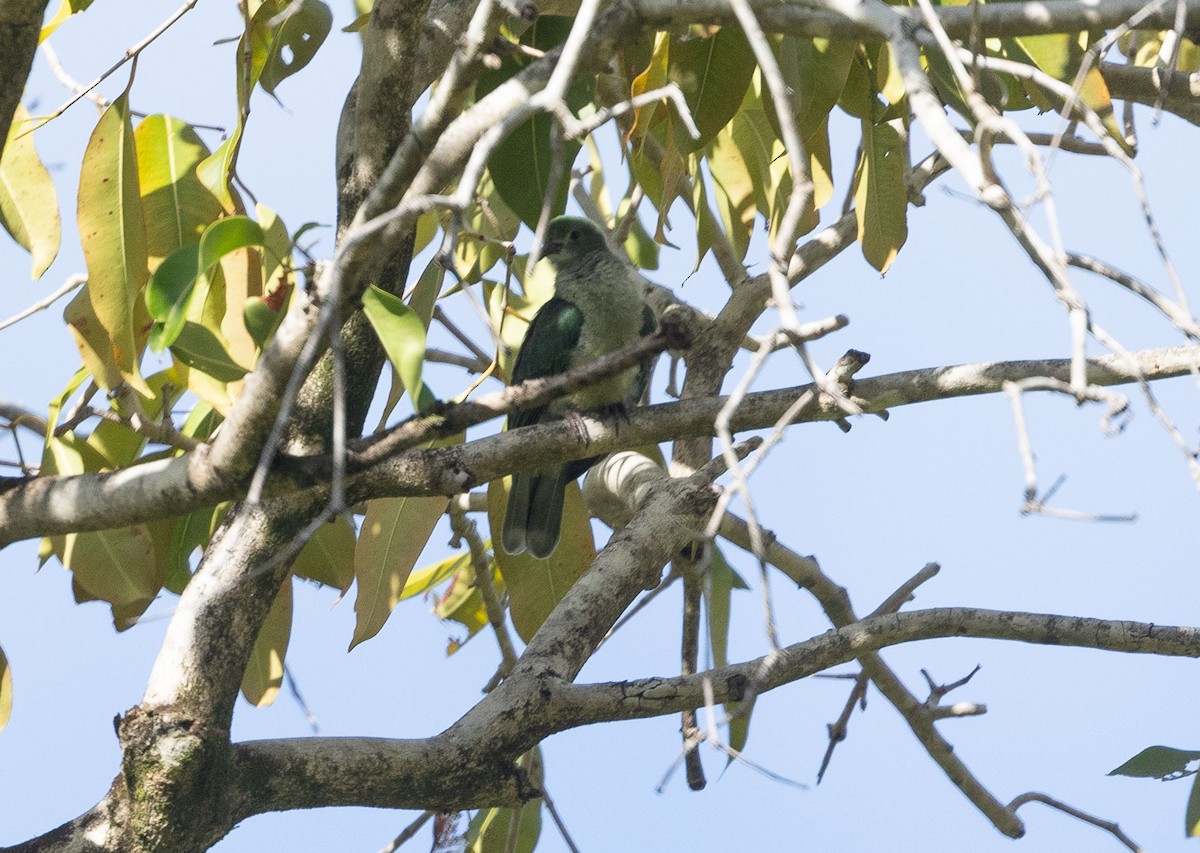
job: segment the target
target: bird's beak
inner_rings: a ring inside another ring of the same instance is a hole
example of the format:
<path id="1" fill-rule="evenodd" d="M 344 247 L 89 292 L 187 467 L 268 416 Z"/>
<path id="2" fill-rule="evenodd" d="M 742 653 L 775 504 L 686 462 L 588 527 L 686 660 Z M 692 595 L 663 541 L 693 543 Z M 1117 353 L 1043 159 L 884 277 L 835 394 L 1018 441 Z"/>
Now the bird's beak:
<path id="1" fill-rule="evenodd" d="M 564 245 L 561 241 L 547 239 L 543 241 L 541 253 L 543 257 L 549 257 L 557 254 L 562 250 Z"/>

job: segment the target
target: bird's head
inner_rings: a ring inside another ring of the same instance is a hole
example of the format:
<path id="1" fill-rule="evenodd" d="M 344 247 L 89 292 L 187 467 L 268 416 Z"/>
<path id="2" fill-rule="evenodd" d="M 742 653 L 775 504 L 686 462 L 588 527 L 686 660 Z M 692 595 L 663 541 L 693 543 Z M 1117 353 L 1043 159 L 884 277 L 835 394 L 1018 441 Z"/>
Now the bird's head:
<path id="1" fill-rule="evenodd" d="M 550 221 L 542 247 L 542 255 L 560 262 L 595 251 L 608 251 L 605 235 L 598 226 L 586 218 L 569 216 L 560 216 Z"/>

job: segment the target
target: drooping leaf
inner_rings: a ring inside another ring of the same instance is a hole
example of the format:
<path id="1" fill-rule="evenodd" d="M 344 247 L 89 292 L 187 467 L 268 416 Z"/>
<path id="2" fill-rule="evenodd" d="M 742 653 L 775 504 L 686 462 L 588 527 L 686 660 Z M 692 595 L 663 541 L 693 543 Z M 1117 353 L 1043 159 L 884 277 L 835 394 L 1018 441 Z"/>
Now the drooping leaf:
<path id="1" fill-rule="evenodd" d="M 532 853 L 537 844 L 541 829 L 543 800 L 536 797 L 515 808 L 497 807 L 482 809 L 476 812 L 467 829 L 465 850 L 469 853 Z M 530 783 L 539 789 L 543 781 L 542 760 L 540 748 L 534 750 L 518 759 L 517 764 L 529 774 Z M 510 826 L 514 819 L 520 820 L 516 829 L 515 846 L 509 846 Z"/>
<path id="2" fill-rule="evenodd" d="M 362 295 L 364 312 L 378 336 L 391 363 L 400 376 L 413 401 L 418 399 L 422 385 L 421 379 L 426 343 L 425 325 L 420 316 L 397 297 L 371 284 Z"/>
<path id="3" fill-rule="evenodd" d="M 553 121 L 547 114 L 540 113 L 519 126 L 497 145 L 487 163 L 497 190 L 508 206 L 531 228 L 536 227 L 545 197 L 551 196 L 551 213 L 563 213 L 570 177 L 570 166 L 581 146 L 577 141 L 563 141 L 561 154 L 564 162 L 559 181 L 554 187 L 549 186 L 553 157 L 550 137 Z M 545 15 L 539 16 L 522 38 L 522 43 L 544 51 L 564 42 L 574 21 L 566 17 Z M 481 99 L 520 70 L 528 60 L 519 53 L 505 55 L 498 70 L 483 73 L 477 85 L 477 98 Z M 568 87 L 565 98 L 569 107 L 577 112 L 592 101 L 593 83 L 591 77 L 577 80 Z"/>
<path id="4" fill-rule="evenodd" d="M 106 336 L 112 362 L 126 381 L 146 395 L 150 393 L 140 375 L 138 365 L 140 354 L 135 335 L 136 306 L 148 277 L 148 256 L 135 149 L 126 89 L 104 112 L 90 138 L 83 157 L 78 196 L 78 224 L 88 271 L 87 292 L 97 319 Z"/>
<path id="5" fill-rule="evenodd" d="M 285 580 L 270 609 L 257 637 L 246 667 L 241 684 L 241 692 L 245 699 L 253 705 L 262 707 L 272 704 L 278 695 L 284 676 L 284 663 L 290 638 L 293 604 L 293 583 L 290 577 Z"/>
<path id="6" fill-rule="evenodd" d="M 743 32 L 737 27 L 723 27 L 710 37 L 698 38 L 693 35 L 673 38 L 669 53 L 668 78 L 679 86 L 700 134 L 700 139 L 694 140 L 680 129 L 677 144 L 685 153 L 705 147 L 737 112 L 748 87 L 756 66 L 754 54 Z"/>
<path id="7" fill-rule="evenodd" d="M 1185 837 L 1191 838 L 1200 837 L 1200 774 L 1193 781 L 1185 813 Z"/>
<path id="8" fill-rule="evenodd" d="M 0 160 L 0 224 L 18 244 L 32 255 L 32 279 L 39 279 L 57 256 L 61 240 L 60 215 L 53 181 L 37 154 L 34 144 L 34 134 L 25 132 L 28 128 L 29 115 L 24 106 L 18 103 Z"/>
<path id="9" fill-rule="evenodd" d="M 482 595 L 477 586 L 474 568 L 469 558 L 456 572 L 450 585 L 444 593 L 436 599 L 433 611 L 440 620 L 456 622 L 466 628 L 468 634 L 462 639 L 451 639 L 447 647 L 447 656 L 452 655 L 489 623 Z M 488 567 L 493 576 L 493 584 L 498 596 L 502 596 L 504 589 L 503 580 L 496 568 L 495 560 L 491 560 Z"/>
<path id="10" fill-rule="evenodd" d="M 728 640 L 733 588 L 744 588 L 745 584 L 729 564 L 718 547 L 712 544 L 713 552 L 705 580 L 703 593 L 713 666 L 722 667 L 728 664 Z M 728 744 L 733 750 L 740 751 L 744 748 L 748 736 L 750 713 L 749 708 L 741 708 L 738 703 L 727 703 L 724 710 L 729 721 Z M 727 764 L 734 760 L 731 754 Z"/>
<path id="11" fill-rule="evenodd" d="M 199 273 L 199 256 L 197 243 L 178 248 L 162 261 L 149 279 L 145 294 L 147 308 L 155 324 L 150 333 L 149 344 L 153 351 L 160 351 L 175 342 L 186 320 Z"/>
<path id="12" fill-rule="evenodd" d="M 225 212 L 232 215 L 245 213 L 245 208 L 239 193 L 233 186 L 231 180 L 240 146 L 242 128 L 240 122 L 224 142 L 210 155 L 198 164 L 196 174 L 201 183 L 221 204 Z"/>
<path id="13" fill-rule="evenodd" d="M 469 567 L 471 556 L 469 552 L 464 552 L 459 554 L 452 555 L 426 567 L 411 572 L 400 595 L 401 600 L 413 597 L 427 592 L 451 577 L 457 572 Z"/>
<path id="14" fill-rule="evenodd" d="M 378 633 L 400 599 L 409 575 L 446 507 L 449 500 L 441 497 L 402 497 L 376 499 L 369 502 L 367 511 L 354 552 L 354 572 L 358 589 L 355 603 L 356 625 L 349 649 Z"/>
<path id="15" fill-rule="evenodd" d="M 730 126 L 719 131 L 707 154 L 708 163 L 716 190 L 717 208 L 726 234 L 730 238 L 739 260 L 744 259 L 749 246 L 757 211 L 754 178 Z M 702 180 L 696 180 L 695 184 L 702 184 Z M 755 163 L 756 172 L 759 164 Z"/>
<path id="16" fill-rule="evenodd" d="M 907 190 L 905 180 L 905 148 L 897 131 L 888 124 L 875 124 L 863 120 L 863 153 L 856 179 L 855 208 L 858 221 L 858 237 L 865 259 L 882 273 L 887 271 L 906 239 Z"/>
<path id="17" fill-rule="evenodd" d="M 1185 772 L 1189 763 L 1200 760 L 1200 751 L 1186 750 L 1163 746 L 1152 746 L 1143 750 L 1107 774 L 1111 776 L 1118 775 L 1133 777 L 1145 777 L 1163 779 L 1176 776 Z"/>
<path id="18" fill-rule="evenodd" d="M 553 609 L 594 560 L 596 552 L 589 518 L 577 483 L 569 483 L 566 492 L 563 511 L 562 536 L 558 546 L 547 559 L 539 560 L 528 554 L 510 555 L 498 547 L 494 553 L 509 594 L 509 611 L 518 635 L 527 643 Z M 499 542 L 511 481 L 511 477 L 491 481 L 488 490 L 488 517 L 493 542 Z"/>
<path id="19" fill-rule="evenodd" d="M 221 203 L 199 179 L 196 172 L 197 166 L 212 153 L 190 125 L 170 115 L 154 114 L 141 121 L 134 132 L 141 195 L 146 225 L 147 250 L 151 268 L 155 268 L 167 256 L 184 246 L 197 244 L 205 228 L 222 213 Z"/>
<path id="20" fill-rule="evenodd" d="M 321 526 L 298 554 L 292 568 L 294 574 L 346 592 L 354 581 L 354 556 L 356 539 L 354 526 L 345 517 L 339 516 L 332 521 Z"/>
<path id="21" fill-rule="evenodd" d="M 64 565 L 72 571 L 75 582 L 93 598 L 110 603 L 118 627 L 139 615 L 156 597 L 164 579 L 155 559 L 153 542 L 144 523 L 123 528 L 66 534 L 61 558 Z"/>
<path id="22" fill-rule="evenodd" d="M 658 32 L 647 64 L 643 70 L 635 76 L 631 82 L 631 96 L 635 98 L 665 85 L 668 79 L 667 74 L 672 39 L 668 32 Z M 671 108 L 658 100 L 635 108 L 633 121 L 625 135 L 625 140 L 642 138 L 662 115 Z"/>
<path id="23" fill-rule="evenodd" d="M 279 24 L 272 40 L 270 53 L 262 69 L 259 82 L 263 89 L 273 95 L 277 86 L 285 79 L 303 69 L 311 60 L 326 38 L 332 26 L 333 13 L 322 0 L 302 0 L 297 8 L 287 7 L 286 18 Z"/>
<path id="24" fill-rule="evenodd" d="M 4 651 L 0 647 L 0 732 L 4 729 L 10 719 L 13 701 L 12 684 L 12 674 Z"/>
<path id="25" fill-rule="evenodd" d="M 63 315 L 78 349 L 87 372 L 95 378 L 98 385 L 105 388 L 115 388 L 123 381 L 122 372 L 116 361 L 106 333 L 97 317 L 86 289 L 81 289 L 65 306 Z"/>

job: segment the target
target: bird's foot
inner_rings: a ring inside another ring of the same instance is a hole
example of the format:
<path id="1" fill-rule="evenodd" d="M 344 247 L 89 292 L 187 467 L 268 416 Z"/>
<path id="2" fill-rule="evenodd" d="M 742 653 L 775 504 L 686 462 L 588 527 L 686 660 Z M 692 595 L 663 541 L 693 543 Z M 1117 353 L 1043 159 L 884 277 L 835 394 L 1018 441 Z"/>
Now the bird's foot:
<path id="1" fill-rule="evenodd" d="M 624 402 L 617 402 L 602 406 L 595 411 L 596 416 L 619 433 L 621 424 L 629 422 L 630 417 L 628 408 Z"/>
<path id="2" fill-rule="evenodd" d="M 568 409 L 563 415 L 563 420 L 569 425 L 578 441 L 586 445 L 590 444 L 590 436 L 583 415 L 579 412 L 573 409 Z"/>

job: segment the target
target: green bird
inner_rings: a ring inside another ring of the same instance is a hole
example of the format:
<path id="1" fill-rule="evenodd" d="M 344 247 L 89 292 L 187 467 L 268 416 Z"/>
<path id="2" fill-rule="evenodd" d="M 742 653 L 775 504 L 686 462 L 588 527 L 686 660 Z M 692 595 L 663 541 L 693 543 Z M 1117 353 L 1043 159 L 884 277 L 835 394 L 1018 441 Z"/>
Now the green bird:
<path id="1" fill-rule="evenodd" d="M 517 356 L 511 378 L 513 383 L 559 374 L 577 366 L 590 363 L 655 331 L 655 316 L 643 298 L 643 284 L 626 263 L 611 252 L 601 229 L 587 219 L 562 215 L 550 221 L 542 252 L 556 268 L 555 295 L 539 309 L 530 325 Z M 565 487 L 601 459 L 601 455 L 514 473 L 501 536 L 504 551 L 512 556 L 527 551 L 537 559 L 547 559 L 560 540 Z M 509 430 L 583 412 L 622 412 L 638 403 L 647 384 L 652 361 L 628 369 L 542 407 L 527 409 L 509 416 Z"/>

